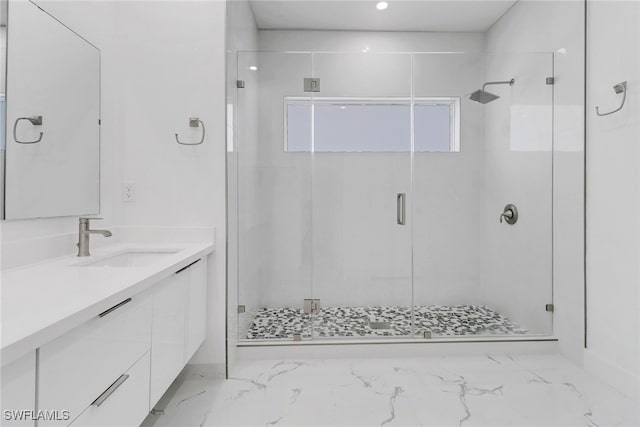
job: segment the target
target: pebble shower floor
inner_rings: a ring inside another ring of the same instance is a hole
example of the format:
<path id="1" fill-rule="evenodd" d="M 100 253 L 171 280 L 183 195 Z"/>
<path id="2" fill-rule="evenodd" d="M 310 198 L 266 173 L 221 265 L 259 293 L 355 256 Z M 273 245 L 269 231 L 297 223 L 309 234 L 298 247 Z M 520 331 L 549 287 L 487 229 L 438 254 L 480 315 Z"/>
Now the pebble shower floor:
<path id="1" fill-rule="evenodd" d="M 411 307 L 399 306 L 367 307 L 332 307 L 322 308 L 319 314 L 314 315 L 313 319 L 301 309 L 291 308 L 262 308 L 256 312 L 252 324 L 247 333 L 246 338 L 252 340 L 275 339 L 293 339 L 296 334 L 303 338 L 318 337 L 387 337 L 412 336 L 423 337 L 425 332 L 430 332 L 432 337 L 447 337 L 467 335 L 492 335 L 525 334 L 527 330 L 512 322 L 505 316 L 485 306 L 473 305 L 457 305 L 451 306 L 431 305 L 429 306 L 415 306 L 412 312 Z M 412 333 L 412 322 L 415 328 Z"/>

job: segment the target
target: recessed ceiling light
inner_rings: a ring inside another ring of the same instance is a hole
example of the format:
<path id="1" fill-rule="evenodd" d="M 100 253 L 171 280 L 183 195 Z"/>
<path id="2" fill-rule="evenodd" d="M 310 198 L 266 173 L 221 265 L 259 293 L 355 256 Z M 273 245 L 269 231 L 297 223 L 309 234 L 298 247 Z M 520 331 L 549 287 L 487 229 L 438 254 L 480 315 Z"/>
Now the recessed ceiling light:
<path id="1" fill-rule="evenodd" d="M 249 68 L 251 71 L 255 71 L 259 68 L 258 67 L 254 65 L 250 65 L 252 66 L 249 66 Z"/>
<path id="2" fill-rule="evenodd" d="M 369 46 L 365 46 L 362 48 L 362 52 L 365 53 L 366 53 L 370 51 L 370 47 Z"/>
<path id="3" fill-rule="evenodd" d="M 385 1 L 381 1 L 376 4 L 376 8 L 379 10 L 383 10 L 387 9 L 388 5 L 389 4 Z"/>

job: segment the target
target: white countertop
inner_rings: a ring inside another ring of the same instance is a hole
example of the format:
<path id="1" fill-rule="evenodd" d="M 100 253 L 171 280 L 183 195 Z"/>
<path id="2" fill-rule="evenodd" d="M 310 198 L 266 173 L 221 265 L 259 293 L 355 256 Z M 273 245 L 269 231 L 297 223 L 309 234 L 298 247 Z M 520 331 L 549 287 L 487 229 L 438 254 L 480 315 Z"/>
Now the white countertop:
<path id="1" fill-rule="evenodd" d="M 1 338 L 1 355 L 2 365 L 9 363 L 89 320 L 118 303 L 143 291 L 182 268 L 214 251 L 214 243 L 173 243 L 165 245 L 134 244 L 128 243 L 92 249 L 92 257 L 65 256 L 37 264 L 8 270 L 2 272 L 1 304 L 2 333 Z M 81 267 L 78 265 L 130 250 L 145 250 L 152 251 L 173 249 L 179 252 L 168 254 L 148 265 L 141 267 Z"/>

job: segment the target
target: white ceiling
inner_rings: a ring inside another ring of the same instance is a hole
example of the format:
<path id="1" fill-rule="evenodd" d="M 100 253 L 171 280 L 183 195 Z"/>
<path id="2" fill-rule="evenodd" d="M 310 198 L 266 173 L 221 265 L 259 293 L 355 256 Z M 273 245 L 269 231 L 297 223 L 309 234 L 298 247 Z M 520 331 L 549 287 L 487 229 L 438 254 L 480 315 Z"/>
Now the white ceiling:
<path id="1" fill-rule="evenodd" d="M 387 0 L 389 7 L 383 11 L 378 11 L 375 6 L 378 0 L 250 0 L 257 24 L 259 29 L 347 30 L 392 31 L 458 31 L 483 32 L 488 30 L 517 0 Z"/>

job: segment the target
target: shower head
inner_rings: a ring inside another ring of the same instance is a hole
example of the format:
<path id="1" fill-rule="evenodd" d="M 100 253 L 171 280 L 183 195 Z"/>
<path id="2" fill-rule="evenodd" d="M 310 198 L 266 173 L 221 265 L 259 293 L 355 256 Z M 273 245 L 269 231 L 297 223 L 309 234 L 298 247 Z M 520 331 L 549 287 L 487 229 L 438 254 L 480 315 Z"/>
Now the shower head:
<path id="1" fill-rule="evenodd" d="M 468 95 L 468 98 L 473 101 L 483 104 L 486 104 L 500 98 L 499 96 L 486 91 L 485 90 L 485 86 L 490 85 L 507 84 L 511 86 L 515 85 L 515 81 L 516 80 L 512 79 L 508 81 L 486 82 L 482 87 L 482 88 Z"/>
<path id="2" fill-rule="evenodd" d="M 468 95 L 468 98 L 473 101 L 483 104 L 486 104 L 499 98 L 501 98 L 499 96 L 485 91 L 481 89 L 478 90 Z"/>

